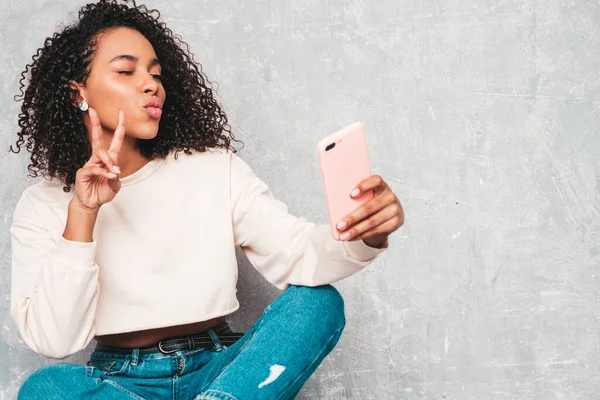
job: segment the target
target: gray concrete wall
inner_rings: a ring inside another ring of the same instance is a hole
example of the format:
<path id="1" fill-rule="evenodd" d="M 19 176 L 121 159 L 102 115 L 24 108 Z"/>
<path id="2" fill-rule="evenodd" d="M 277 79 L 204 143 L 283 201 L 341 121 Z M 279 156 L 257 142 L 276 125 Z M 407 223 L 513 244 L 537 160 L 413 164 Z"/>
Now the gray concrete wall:
<path id="1" fill-rule="evenodd" d="M 404 203 L 407 225 L 392 237 L 390 250 L 363 272 L 336 285 L 345 296 L 349 323 L 338 347 L 305 386 L 299 398 L 356 399 L 588 399 L 600 397 L 600 314 L 599 307 L 600 265 L 600 85 L 600 2 L 575 0 L 452 0 L 240 1 L 151 1 L 146 4 L 161 10 L 165 21 L 188 41 L 210 78 L 219 82 L 219 94 L 237 135 L 247 143 L 241 154 L 294 213 L 325 223 L 326 211 L 314 146 L 321 136 L 359 119 L 366 123 L 374 173 L 383 175 Z M 57 23 L 73 18 L 82 1 L 4 0 L 0 9 L 0 148 L 6 149 L 15 137 L 18 106 L 11 98 L 17 91 L 18 74 Z M 31 372 L 49 362 L 23 347 L 8 317 L 10 264 L 9 227 L 14 206 L 22 191 L 33 182 L 25 178 L 26 156 L 7 155 L 3 149 L 0 158 L 0 399 L 14 399 L 18 386 Z M 233 320 L 234 327 L 246 328 L 277 293 L 252 272 L 247 262 L 242 262 L 241 297 L 244 304 Z M 70 358 L 83 363 L 88 352 Z"/>

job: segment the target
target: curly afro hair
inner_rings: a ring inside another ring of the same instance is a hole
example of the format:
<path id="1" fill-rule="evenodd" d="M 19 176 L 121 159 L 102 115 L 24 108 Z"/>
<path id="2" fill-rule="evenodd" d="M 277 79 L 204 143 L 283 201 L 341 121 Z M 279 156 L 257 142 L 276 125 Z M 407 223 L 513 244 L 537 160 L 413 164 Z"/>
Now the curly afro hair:
<path id="1" fill-rule="evenodd" d="M 202 152 L 212 148 L 224 148 L 236 152 L 230 142 L 237 141 L 231 132 L 226 115 L 213 96 L 212 86 L 189 51 L 189 46 L 160 21 L 160 12 L 136 5 L 135 0 L 122 0 L 122 5 L 116 0 L 101 0 L 96 3 L 84 5 L 79 12 L 79 19 L 75 24 L 66 27 L 45 40 L 43 47 L 38 49 L 31 62 L 21 74 L 20 85 L 20 95 L 15 96 L 16 101 L 23 101 L 18 119 L 19 131 L 15 149 L 10 145 L 11 152 L 19 153 L 23 146 L 31 153 L 31 162 L 28 166 L 29 176 L 33 177 L 44 176 L 61 179 L 66 185 L 63 191 L 68 192 L 74 183 L 77 170 L 83 166 L 91 156 L 92 152 L 82 114 L 73 104 L 77 96 L 77 90 L 69 84 L 70 79 L 85 84 L 90 72 L 90 64 L 94 56 L 97 36 L 111 28 L 128 27 L 139 31 L 152 45 L 163 67 L 162 82 L 168 95 L 163 107 L 163 116 L 160 122 L 158 134 L 154 139 L 137 141 L 142 155 L 150 159 L 163 158 L 173 151 L 191 154 L 193 150 Z M 28 87 L 25 82 L 29 76 Z"/>

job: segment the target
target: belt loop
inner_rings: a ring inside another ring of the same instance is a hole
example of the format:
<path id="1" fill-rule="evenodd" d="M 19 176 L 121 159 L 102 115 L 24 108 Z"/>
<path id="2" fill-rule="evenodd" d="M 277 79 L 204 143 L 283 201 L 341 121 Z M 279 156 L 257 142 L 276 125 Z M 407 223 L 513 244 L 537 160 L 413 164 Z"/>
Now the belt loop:
<path id="1" fill-rule="evenodd" d="M 131 365 L 136 366 L 138 365 L 139 359 L 139 348 L 135 348 L 132 350 L 132 354 L 131 357 L 132 357 L 131 361 Z"/>
<path id="2" fill-rule="evenodd" d="M 222 350 L 222 348 L 221 344 L 217 335 L 212 328 L 205 331 L 208 333 L 212 340 L 214 345 L 215 350 L 218 352 Z"/>

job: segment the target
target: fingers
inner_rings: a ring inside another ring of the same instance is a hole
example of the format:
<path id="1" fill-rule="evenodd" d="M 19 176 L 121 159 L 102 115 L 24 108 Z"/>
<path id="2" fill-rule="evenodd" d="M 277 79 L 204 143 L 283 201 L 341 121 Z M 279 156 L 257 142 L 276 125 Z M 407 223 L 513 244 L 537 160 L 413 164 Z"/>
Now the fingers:
<path id="1" fill-rule="evenodd" d="M 102 162 L 108 169 L 108 170 L 113 172 L 117 174 L 121 173 L 120 169 L 116 164 L 116 163 L 111 156 L 108 151 L 104 150 L 102 150 L 97 153 L 97 155 Z"/>
<path id="2" fill-rule="evenodd" d="M 399 219 L 399 209 L 393 204 L 387 204 L 383 209 L 367 218 L 363 219 L 358 223 L 351 227 L 340 235 L 340 240 L 356 240 L 359 238 L 363 238 L 367 232 L 370 236 L 382 233 L 390 233 L 399 227 L 394 224 L 388 224 L 388 221 Z M 387 226 L 392 230 L 385 230 Z"/>
<path id="3" fill-rule="evenodd" d="M 121 173 L 120 169 L 115 162 L 111 156 L 106 150 L 103 149 L 93 154 L 89 161 L 83 167 L 96 166 L 104 166 L 109 171 L 111 171 L 116 174 L 120 174 Z"/>
<path id="4" fill-rule="evenodd" d="M 402 224 L 399 224 L 399 217 L 397 216 L 388 220 L 382 224 L 353 238 L 351 240 L 355 241 L 362 240 L 375 236 L 382 233 L 388 233 L 396 230 Z"/>
<path id="5" fill-rule="evenodd" d="M 341 233 L 340 240 L 351 241 L 368 238 L 378 235 L 392 233 L 404 224 L 404 213 L 400 202 L 384 180 L 378 175 L 373 175 L 361 182 L 350 195 L 354 198 L 372 189 L 375 197 L 345 217 L 337 224 L 337 228 Z"/>
<path id="6" fill-rule="evenodd" d="M 121 172 L 117 164 L 118 160 L 118 157 L 125 134 L 125 114 L 120 108 L 119 112 L 118 123 L 108 152 L 104 149 L 102 129 L 97 112 L 91 107 L 88 109 L 91 126 L 92 146 L 92 156 L 85 166 L 103 164 L 111 171 L 116 174 L 120 174 Z"/>
<path id="7" fill-rule="evenodd" d="M 387 185 L 381 176 L 377 175 L 372 175 L 364 180 L 358 184 L 354 190 L 349 195 L 354 198 L 358 197 L 359 195 L 369 190 L 374 190 L 375 194 L 376 193 L 385 189 Z"/>
<path id="8" fill-rule="evenodd" d="M 91 106 L 88 110 L 88 114 L 90 119 L 91 127 L 91 136 L 92 154 L 96 153 L 99 150 L 103 148 L 103 138 L 101 125 L 97 113 Z"/>
<path id="9" fill-rule="evenodd" d="M 385 208 L 391 205 L 396 211 L 401 212 L 401 207 L 399 201 L 383 179 L 378 175 L 373 175 L 361 182 L 350 194 L 351 197 L 357 197 L 372 189 L 374 194 L 373 198 L 343 218 L 336 226 L 338 230 L 343 231 L 352 227 L 356 224 L 379 212 Z"/>
<path id="10" fill-rule="evenodd" d="M 380 195 L 379 197 L 375 197 L 366 203 L 359 207 L 351 213 L 344 217 L 336 226 L 338 230 L 343 231 L 353 226 L 361 221 L 378 212 L 384 208 L 389 203 L 384 200 Z"/>
<path id="11" fill-rule="evenodd" d="M 117 175 L 113 173 L 108 171 L 104 168 L 99 166 L 88 166 L 90 167 L 85 167 L 79 170 L 78 174 L 85 180 L 95 176 L 102 176 L 108 179 L 113 179 L 117 178 Z"/>
<path id="12" fill-rule="evenodd" d="M 114 132 L 113 138 L 110 146 L 109 151 L 115 161 L 118 162 L 118 157 L 125 135 L 125 116 L 124 112 L 120 109 L 119 112 L 118 123 L 116 128 Z"/>

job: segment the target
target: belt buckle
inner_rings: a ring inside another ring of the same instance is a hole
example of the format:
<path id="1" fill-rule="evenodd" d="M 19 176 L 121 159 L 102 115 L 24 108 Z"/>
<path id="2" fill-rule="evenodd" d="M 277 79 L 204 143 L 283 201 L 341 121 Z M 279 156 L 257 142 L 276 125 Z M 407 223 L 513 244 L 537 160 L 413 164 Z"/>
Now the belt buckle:
<path id="1" fill-rule="evenodd" d="M 172 350 L 167 350 L 163 349 L 162 345 L 162 341 L 159 341 L 158 343 L 158 347 L 159 351 L 165 354 L 169 354 L 174 353 L 178 351 L 178 349 Z"/>

